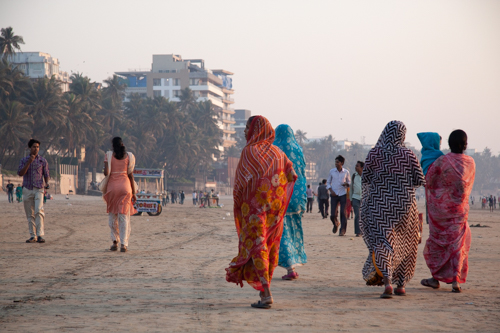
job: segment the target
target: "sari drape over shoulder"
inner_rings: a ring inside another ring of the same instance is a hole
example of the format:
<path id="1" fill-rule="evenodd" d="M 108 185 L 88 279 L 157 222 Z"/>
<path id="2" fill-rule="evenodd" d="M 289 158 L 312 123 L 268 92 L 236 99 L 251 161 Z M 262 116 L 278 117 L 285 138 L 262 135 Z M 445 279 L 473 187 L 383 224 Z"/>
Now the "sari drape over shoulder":
<path id="1" fill-rule="evenodd" d="M 428 199 L 429 229 L 429 236 L 424 249 L 424 257 L 433 277 L 438 280 L 447 283 L 458 282 L 465 283 L 468 271 L 468 257 L 471 241 L 471 234 L 467 219 L 469 211 L 469 197 L 473 186 L 475 174 L 475 164 L 472 157 L 462 154 L 449 153 L 437 159 L 430 167 L 426 176 L 426 195 Z"/>
<path id="2" fill-rule="evenodd" d="M 363 269 L 363 277 L 369 285 L 382 285 L 382 277 L 386 277 L 393 282 L 403 287 L 414 276 L 419 238 L 419 223 L 417 207 L 415 196 L 415 188 L 426 184 L 419 162 L 413 152 L 404 146 L 406 131 L 405 125 L 399 121 L 391 121 L 384 129 L 375 147 L 368 153 L 363 171 L 362 183 L 363 191 L 361 205 L 361 217 L 360 224 L 364 240 L 369 250 L 369 254 Z"/>
<path id="3" fill-rule="evenodd" d="M 263 286 L 269 286 L 274 270 L 278 263 L 279 249 L 283 228 L 283 218 L 288 207 L 296 177 L 293 172 L 293 164 L 280 149 L 273 145 L 275 133 L 269 121 L 261 116 L 256 116 L 250 125 L 247 144 L 244 148 L 236 171 L 233 195 L 234 199 L 234 214 L 236 229 L 239 237 L 238 254 L 226 269 L 226 280 L 243 286 L 243 279 L 257 290 L 263 290 Z"/>
<path id="4" fill-rule="evenodd" d="M 307 200 L 306 187 L 305 167 L 306 165 L 305 160 L 301 146 L 297 142 L 292 129 L 289 125 L 281 124 L 276 129 L 276 136 L 274 144 L 282 150 L 288 158 L 292 161 L 294 169 L 298 177 L 293 189 L 293 194 L 287 209 L 284 221 L 283 233 L 281 239 L 278 265 L 285 268 L 291 268 L 305 264 L 307 261 L 307 257 L 304 248 L 303 232 L 301 219 L 306 207 Z"/>

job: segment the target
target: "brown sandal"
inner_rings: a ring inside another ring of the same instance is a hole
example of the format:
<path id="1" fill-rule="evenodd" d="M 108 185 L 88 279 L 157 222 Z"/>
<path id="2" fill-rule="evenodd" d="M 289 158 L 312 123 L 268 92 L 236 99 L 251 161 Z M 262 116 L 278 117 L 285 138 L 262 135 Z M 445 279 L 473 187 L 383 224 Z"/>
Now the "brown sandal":
<path id="1" fill-rule="evenodd" d="M 120 250 L 120 252 L 127 252 L 128 249 L 127 246 L 126 246 L 122 244 Z"/>
<path id="2" fill-rule="evenodd" d="M 111 251 L 116 251 L 118 250 L 118 246 L 116 241 L 113 241 L 113 244 L 110 248 Z"/>
<path id="3" fill-rule="evenodd" d="M 438 289 L 440 287 L 439 282 L 439 280 L 437 286 L 431 285 L 429 281 L 431 279 L 422 279 L 421 281 L 421 285 L 428 287 L 430 287 L 434 289 Z"/>

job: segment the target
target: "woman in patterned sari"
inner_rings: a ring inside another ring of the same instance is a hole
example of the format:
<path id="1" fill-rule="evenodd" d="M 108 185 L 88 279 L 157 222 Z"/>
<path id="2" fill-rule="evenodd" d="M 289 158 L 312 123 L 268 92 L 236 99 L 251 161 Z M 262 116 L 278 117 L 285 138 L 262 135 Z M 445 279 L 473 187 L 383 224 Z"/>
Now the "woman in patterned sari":
<path id="1" fill-rule="evenodd" d="M 260 291 L 260 300 L 251 307 L 264 308 L 270 308 L 273 301 L 270 289 L 270 284 L 274 270 L 278 263 L 280 241 L 283 230 L 283 219 L 289 203 L 297 176 L 294 171 L 292 163 L 281 150 L 272 144 L 275 137 L 275 133 L 269 121 L 261 116 L 254 116 L 248 120 L 245 132 L 247 143 L 243 150 L 237 167 L 233 194 L 235 223 L 239 239 L 238 254 L 226 269 L 226 280 L 243 286 L 243 279 L 255 289 Z"/>
<path id="2" fill-rule="evenodd" d="M 368 285 L 385 285 L 385 290 L 381 298 L 392 298 L 392 282 L 397 284 L 395 295 L 406 295 L 405 286 L 414 275 L 419 239 L 419 221 L 414 189 L 425 184 L 423 173 L 419 163 L 413 152 L 404 146 L 406 131 L 405 125 L 399 121 L 391 121 L 385 127 L 376 145 L 368 154 L 363 171 L 362 183 L 363 191 L 361 206 L 361 228 L 364 240 L 369 250 L 369 254 L 363 269 L 363 276 Z"/>
<path id="3" fill-rule="evenodd" d="M 290 200 L 284 221 L 283 234 L 281 239 L 278 265 L 283 268 L 287 269 L 287 274 L 281 277 L 285 280 L 293 280 L 298 278 L 298 274 L 295 270 L 296 266 L 301 266 L 307 262 L 307 257 L 304 249 L 303 232 L 301 219 L 305 210 L 307 199 L 306 190 L 305 161 L 302 149 L 296 140 L 292 129 L 289 125 L 281 124 L 276 129 L 276 136 L 274 144 L 282 150 L 288 158 L 292 161 L 294 169 L 298 176 L 294 186 L 292 198 Z"/>
<path id="4" fill-rule="evenodd" d="M 424 257 L 433 277 L 421 281 L 422 285 L 436 289 L 440 287 L 439 281 L 452 284 L 452 292 L 461 292 L 460 283 L 465 283 L 468 271 L 468 256 L 471 240 L 471 232 L 468 224 L 469 200 L 475 177 L 475 164 L 473 158 L 463 154 L 467 145 L 467 134 L 461 130 L 455 130 L 450 135 L 449 139 L 450 153 L 440 157 L 430 166 L 426 175 L 426 191 L 429 219 L 429 236 L 424 249 Z"/>

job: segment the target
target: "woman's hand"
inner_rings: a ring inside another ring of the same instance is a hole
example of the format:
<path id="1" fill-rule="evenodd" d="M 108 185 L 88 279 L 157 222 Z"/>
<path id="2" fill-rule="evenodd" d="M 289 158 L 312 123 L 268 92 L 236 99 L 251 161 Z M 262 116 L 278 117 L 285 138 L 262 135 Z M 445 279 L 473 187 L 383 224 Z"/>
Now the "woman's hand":
<path id="1" fill-rule="evenodd" d="M 132 194 L 132 199 L 131 199 L 133 204 L 135 204 L 137 200 L 137 197 L 135 193 Z"/>

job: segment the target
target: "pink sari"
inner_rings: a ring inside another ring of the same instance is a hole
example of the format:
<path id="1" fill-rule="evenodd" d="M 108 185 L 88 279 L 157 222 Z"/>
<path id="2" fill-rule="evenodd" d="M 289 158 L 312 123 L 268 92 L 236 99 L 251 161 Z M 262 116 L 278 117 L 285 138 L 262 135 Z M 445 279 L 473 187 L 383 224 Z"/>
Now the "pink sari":
<path id="1" fill-rule="evenodd" d="M 475 164 L 473 158 L 463 154 L 448 153 L 447 155 L 439 157 L 430 167 L 426 176 L 426 191 L 429 219 L 429 236 L 424 249 L 424 257 L 433 277 L 438 280 L 447 283 L 458 282 L 465 283 L 468 271 L 468 254 L 471 242 L 471 234 L 467 219 L 468 219 L 469 205 L 468 200 L 473 186 L 475 174 Z"/>

